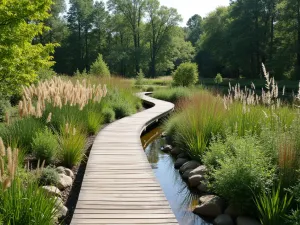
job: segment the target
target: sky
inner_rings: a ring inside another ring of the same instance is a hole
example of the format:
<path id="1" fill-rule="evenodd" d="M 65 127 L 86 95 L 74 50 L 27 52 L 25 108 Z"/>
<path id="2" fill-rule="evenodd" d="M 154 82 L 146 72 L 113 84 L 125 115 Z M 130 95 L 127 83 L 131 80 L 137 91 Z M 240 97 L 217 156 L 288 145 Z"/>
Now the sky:
<path id="1" fill-rule="evenodd" d="M 209 12 L 213 11 L 216 7 L 221 6 L 225 6 L 229 5 L 229 0 L 160 0 L 161 5 L 165 5 L 164 6 L 176 8 L 183 18 L 183 22 L 180 24 L 183 26 L 185 25 L 189 18 L 193 16 L 194 14 L 198 14 L 203 17 L 207 16 Z M 105 3 L 108 0 L 104 0 Z"/>

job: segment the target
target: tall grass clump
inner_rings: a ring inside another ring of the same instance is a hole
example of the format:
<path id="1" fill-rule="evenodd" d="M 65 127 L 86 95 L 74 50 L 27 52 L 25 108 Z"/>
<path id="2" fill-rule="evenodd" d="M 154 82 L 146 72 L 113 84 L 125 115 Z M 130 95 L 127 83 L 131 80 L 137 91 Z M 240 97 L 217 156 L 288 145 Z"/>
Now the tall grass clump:
<path id="1" fill-rule="evenodd" d="M 192 95 L 195 91 L 194 89 L 182 87 L 171 87 L 173 88 L 159 89 L 153 92 L 152 96 L 155 98 L 167 101 L 174 103 L 177 103 L 181 100 L 187 99 L 188 98 L 192 96 Z"/>
<path id="2" fill-rule="evenodd" d="M 173 120 L 177 123 L 174 127 L 174 133 L 173 138 L 178 147 L 185 151 L 193 158 L 200 160 L 202 155 L 206 149 L 213 134 L 222 133 L 223 131 L 223 120 L 226 114 L 226 112 L 223 106 L 222 100 L 213 96 L 213 95 L 206 91 L 201 91 L 188 100 L 181 102 L 180 107 L 180 112 L 174 116 L 179 118 Z"/>
<path id="3" fill-rule="evenodd" d="M 260 221 L 262 225 L 280 225 L 285 224 L 285 223 L 287 216 L 289 207 L 292 201 L 292 197 L 288 197 L 288 194 L 286 193 L 282 196 L 281 192 L 282 192 L 280 184 L 279 184 L 276 190 L 273 186 L 271 193 L 262 192 L 262 193 L 257 196 L 254 197 L 254 200 L 259 213 L 259 215 Z"/>
<path id="4" fill-rule="evenodd" d="M 83 158 L 84 154 L 84 150 L 86 139 L 86 135 L 81 130 L 77 128 L 74 125 L 66 123 L 61 129 L 61 134 L 59 138 L 60 149 L 59 152 L 59 158 L 62 165 L 66 167 L 71 168 L 75 165 L 77 165 Z"/>
<path id="5" fill-rule="evenodd" d="M 57 213 L 56 198 L 49 198 L 42 189 L 40 189 L 36 183 L 32 182 L 28 182 L 26 186 L 18 179 L 15 179 L 12 183 L 10 188 L 0 194 L 0 211 L 1 217 L 3 224 L 10 225 L 22 225 L 26 224 L 41 225 L 39 224 L 48 225 L 53 225 L 55 221 Z"/>

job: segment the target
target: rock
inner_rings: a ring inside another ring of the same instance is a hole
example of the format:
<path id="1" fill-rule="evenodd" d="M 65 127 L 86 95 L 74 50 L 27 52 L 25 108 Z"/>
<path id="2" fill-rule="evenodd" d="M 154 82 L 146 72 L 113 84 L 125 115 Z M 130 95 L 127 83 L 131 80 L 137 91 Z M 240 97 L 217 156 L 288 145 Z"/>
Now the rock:
<path id="1" fill-rule="evenodd" d="M 238 217 L 236 221 L 236 225 L 261 225 L 258 221 L 252 218 L 248 217 L 247 217 L 242 216 Z"/>
<path id="2" fill-rule="evenodd" d="M 180 154 L 181 152 L 182 151 L 178 148 L 176 147 L 172 149 L 170 153 L 174 156 L 176 156 Z"/>
<path id="3" fill-rule="evenodd" d="M 55 197 L 56 201 L 57 213 L 57 217 L 60 218 L 60 217 L 65 216 L 67 215 L 68 209 L 67 207 L 63 205 L 63 202 L 61 198 L 57 197 Z"/>
<path id="4" fill-rule="evenodd" d="M 213 195 L 206 195 L 201 197 L 200 196 L 200 201 L 201 205 L 197 205 L 195 209 L 193 211 L 194 213 L 202 216 L 215 217 L 222 214 L 223 212 L 224 202 L 220 197 Z"/>
<path id="5" fill-rule="evenodd" d="M 67 168 L 60 166 L 61 167 L 57 167 L 56 169 L 59 174 L 65 174 L 67 176 L 71 177 L 73 179 L 74 178 L 74 174 L 73 171 Z"/>
<path id="6" fill-rule="evenodd" d="M 189 175 L 192 170 L 190 169 L 186 171 L 182 174 L 182 179 L 186 181 L 187 181 L 190 176 L 191 175 Z"/>
<path id="7" fill-rule="evenodd" d="M 162 151 L 167 153 L 171 151 L 172 150 L 172 146 L 171 145 L 167 145 L 163 147 L 162 150 Z"/>
<path id="8" fill-rule="evenodd" d="M 53 186 L 43 186 L 42 189 L 46 192 L 48 196 L 55 196 L 59 197 L 61 196 L 61 192 L 57 187 Z"/>
<path id="9" fill-rule="evenodd" d="M 175 169 L 179 169 L 182 165 L 189 161 L 187 158 L 178 158 L 174 164 Z"/>
<path id="10" fill-rule="evenodd" d="M 240 207 L 237 207 L 231 204 L 226 208 L 224 213 L 229 215 L 234 218 L 236 218 L 243 215 L 243 213 Z"/>
<path id="11" fill-rule="evenodd" d="M 200 192 L 204 192 L 204 193 L 208 192 L 208 188 L 206 182 L 201 182 L 197 187 L 197 188 Z"/>
<path id="12" fill-rule="evenodd" d="M 206 166 L 202 165 L 200 166 L 199 166 L 191 171 L 190 174 L 191 176 L 196 175 L 200 175 L 204 176 L 207 172 L 207 170 Z"/>
<path id="13" fill-rule="evenodd" d="M 205 180 L 204 176 L 200 175 L 192 175 L 194 176 L 190 176 L 188 179 L 189 186 L 193 188 L 194 187 L 198 187 L 196 186 L 200 185 L 201 181 Z"/>
<path id="14" fill-rule="evenodd" d="M 179 172 L 183 174 L 184 172 L 190 169 L 194 169 L 198 167 L 199 165 L 200 167 L 200 163 L 196 161 L 190 161 L 186 163 L 182 166 L 180 168 Z"/>
<path id="15" fill-rule="evenodd" d="M 232 219 L 229 215 L 225 214 L 222 214 L 218 216 L 214 219 L 213 224 L 214 225 L 234 225 L 234 223 Z"/>
<path id="16" fill-rule="evenodd" d="M 183 152 L 179 154 L 178 153 L 177 158 L 187 158 L 189 156 L 185 155 L 187 154 Z"/>
<path id="17" fill-rule="evenodd" d="M 64 190 L 67 186 L 68 187 L 72 185 L 72 178 L 64 174 L 59 174 L 59 181 L 57 185 L 57 186 L 60 190 Z"/>

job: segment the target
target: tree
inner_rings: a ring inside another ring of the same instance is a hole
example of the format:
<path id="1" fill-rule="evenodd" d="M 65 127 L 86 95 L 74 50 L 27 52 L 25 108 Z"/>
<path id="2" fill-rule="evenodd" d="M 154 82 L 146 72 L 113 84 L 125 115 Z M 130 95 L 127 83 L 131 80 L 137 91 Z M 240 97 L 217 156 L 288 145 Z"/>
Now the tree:
<path id="1" fill-rule="evenodd" d="M 148 14 L 148 19 L 147 30 L 149 30 L 150 55 L 150 72 L 151 76 L 156 77 L 156 72 L 157 58 L 161 51 L 164 45 L 168 45 L 168 41 L 170 36 L 174 33 L 174 29 L 182 19 L 180 15 L 178 14 L 176 9 L 172 8 L 168 8 L 163 6 L 159 7 L 159 2 L 156 0 L 148 0 L 147 3 L 146 11 Z"/>
<path id="2" fill-rule="evenodd" d="M 189 41 L 195 46 L 197 41 L 199 40 L 200 36 L 202 33 L 202 17 L 200 15 L 196 14 L 195 14 L 188 20 L 187 25 L 188 30 L 187 31 L 187 41 Z"/>
<path id="3" fill-rule="evenodd" d="M 197 64 L 188 62 L 186 63 L 181 64 L 173 74 L 173 78 L 175 85 L 180 86 L 190 86 L 196 84 L 198 80 L 198 73 Z"/>
<path id="4" fill-rule="evenodd" d="M 140 57 L 141 51 L 140 47 L 141 43 L 141 33 L 142 19 L 144 14 L 145 6 L 145 0 L 109 0 L 108 3 L 108 8 L 116 14 L 120 13 L 122 14 L 129 25 L 132 34 L 134 45 L 135 67 L 135 71 L 136 75 L 139 71 L 140 67 Z"/>
<path id="5" fill-rule="evenodd" d="M 48 28 L 41 22 L 49 17 L 49 12 L 52 2 L 51 0 L 7 0 L 0 3 L 0 89 L 1 93 L 10 95 L 19 91 L 22 85 L 28 85 L 35 81 L 37 77 L 36 71 L 42 68 L 48 68 L 54 64 L 50 55 L 54 50 L 55 44 L 49 44 L 44 45 L 40 44 L 32 44 L 35 37 Z"/>
<path id="6" fill-rule="evenodd" d="M 104 77 L 110 77 L 110 73 L 109 69 L 107 65 L 103 60 L 103 58 L 101 54 L 99 54 L 97 59 L 91 66 L 91 68 L 90 73 L 97 76 Z"/>

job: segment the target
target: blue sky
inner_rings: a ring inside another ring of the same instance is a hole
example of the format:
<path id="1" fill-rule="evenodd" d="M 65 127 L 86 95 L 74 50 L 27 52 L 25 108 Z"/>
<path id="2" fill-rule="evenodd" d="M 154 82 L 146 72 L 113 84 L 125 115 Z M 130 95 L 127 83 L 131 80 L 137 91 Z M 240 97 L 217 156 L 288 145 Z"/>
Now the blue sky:
<path id="1" fill-rule="evenodd" d="M 183 19 L 182 25 L 185 25 L 189 18 L 195 14 L 198 14 L 204 17 L 210 12 L 213 11 L 216 7 L 221 6 L 225 6 L 229 5 L 229 0 L 160 0 L 161 5 L 166 5 L 164 6 L 176 8 L 181 15 L 182 15 Z M 106 0 L 103 1 L 106 2 Z"/>

